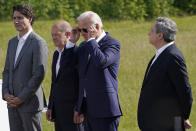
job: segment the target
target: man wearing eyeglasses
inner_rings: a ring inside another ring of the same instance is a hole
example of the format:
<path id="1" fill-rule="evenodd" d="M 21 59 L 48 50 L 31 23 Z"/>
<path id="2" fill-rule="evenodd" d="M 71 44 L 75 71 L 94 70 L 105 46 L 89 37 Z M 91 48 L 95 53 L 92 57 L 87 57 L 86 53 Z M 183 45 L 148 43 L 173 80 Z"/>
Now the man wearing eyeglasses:
<path id="1" fill-rule="evenodd" d="M 75 114 L 74 122 L 77 123 L 79 122 L 78 115 L 85 112 L 86 120 L 86 127 L 85 127 L 87 131 L 117 131 L 120 119 L 120 117 L 122 114 L 119 103 L 118 94 L 118 84 L 117 77 L 119 65 L 120 53 L 120 43 L 109 35 L 109 34 L 102 29 L 103 25 L 99 15 L 91 11 L 88 11 L 81 14 L 77 19 L 78 23 L 78 27 L 73 30 L 70 41 L 76 43 L 80 36 L 80 32 L 84 39 L 84 41 L 79 45 L 78 52 L 78 60 L 79 82 L 79 95 L 77 107 Z"/>

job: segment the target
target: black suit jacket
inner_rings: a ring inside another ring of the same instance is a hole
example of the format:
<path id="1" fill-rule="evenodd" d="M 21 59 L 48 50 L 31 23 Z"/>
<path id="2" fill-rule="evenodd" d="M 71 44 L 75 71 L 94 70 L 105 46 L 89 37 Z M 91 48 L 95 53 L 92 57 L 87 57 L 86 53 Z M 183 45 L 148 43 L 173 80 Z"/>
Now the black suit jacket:
<path id="1" fill-rule="evenodd" d="M 76 103 L 77 98 L 78 94 L 78 74 L 76 68 L 76 57 L 75 52 L 77 48 L 78 47 L 72 47 L 74 48 L 67 49 L 65 48 L 62 54 L 60 62 L 60 67 L 57 77 L 56 74 L 56 65 L 58 58 L 59 53 L 56 51 L 54 52 L 52 66 L 52 81 L 48 108 L 53 110 L 52 111 L 53 118 L 57 118 L 57 114 L 59 114 L 58 118 L 62 117 L 61 116 L 66 118 L 69 119 L 68 121 L 72 123 L 73 121 L 73 110 Z M 65 116 L 66 113 L 66 117 Z"/>
<path id="2" fill-rule="evenodd" d="M 173 44 L 165 49 L 156 60 L 151 67 L 149 71 L 148 70 L 153 58 L 152 59 L 149 64 L 144 79 L 141 91 L 138 107 L 138 122 L 140 129 L 158 130 L 163 129 L 161 130 L 167 131 L 174 130 L 176 116 L 177 117 L 183 120 L 180 122 L 183 123 L 184 119 L 188 119 L 190 114 L 192 102 L 193 101 L 192 97 L 191 88 L 188 78 L 185 61 L 183 56 L 179 49 Z M 182 123 L 182 128 L 184 128 Z"/>

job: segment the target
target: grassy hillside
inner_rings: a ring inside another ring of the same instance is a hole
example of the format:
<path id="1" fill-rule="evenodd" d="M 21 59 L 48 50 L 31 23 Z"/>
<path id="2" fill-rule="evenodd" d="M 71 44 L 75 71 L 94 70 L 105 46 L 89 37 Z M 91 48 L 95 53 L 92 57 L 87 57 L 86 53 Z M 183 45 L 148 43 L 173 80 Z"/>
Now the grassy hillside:
<path id="1" fill-rule="evenodd" d="M 121 54 L 119 76 L 118 75 L 119 85 L 119 93 L 120 101 L 123 113 L 124 114 L 121 118 L 119 131 L 139 131 L 137 124 L 137 105 L 140 91 L 146 67 L 149 61 L 154 54 L 155 50 L 153 46 L 149 44 L 148 39 L 148 33 L 153 22 L 141 22 L 123 21 L 119 22 L 109 21 L 104 21 L 104 29 L 109 32 L 115 38 L 120 41 L 121 45 Z M 178 26 L 179 30 L 176 41 L 177 45 L 183 53 L 185 57 L 189 74 L 194 100 L 196 101 L 196 63 L 196 16 L 191 16 L 193 17 L 173 18 L 176 22 Z M 49 49 L 49 53 L 48 68 L 46 77 L 43 84 L 47 99 L 48 98 L 50 89 L 51 70 L 51 61 L 53 52 L 55 49 L 52 42 L 50 31 L 52 25 L 56 21 L 37 21 L 33 27 L 35 31 L 47 41 Z M 17 34 L 12 23 L 13 22 L 5 22 L 0 24 L 0 72 L 2 72 L 4 64 L 7 46 L 8 40 L 12 37 Z M 196 106 L 194 101 L 190 119 L 194 127 L 189 131 L 196 131 Z M 45 112 L 44 114 L 44 121 L 43 123 L 44 131 L 54 131 L 52 124 L 51 124 L 45 120 Z M 72 23 L 73 26 L 76 25 Z"/>

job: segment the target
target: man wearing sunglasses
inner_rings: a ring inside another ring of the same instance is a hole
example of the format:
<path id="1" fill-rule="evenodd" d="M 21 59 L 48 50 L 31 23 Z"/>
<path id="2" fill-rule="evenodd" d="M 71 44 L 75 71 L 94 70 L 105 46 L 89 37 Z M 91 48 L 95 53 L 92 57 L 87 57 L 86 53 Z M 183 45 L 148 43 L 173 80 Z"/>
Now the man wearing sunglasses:
<path id="1" fill-rule="evenodd" d="M 81 14 L 77 19 L 78 23 L 78 27 L 73 29 L 70 41 L 76 43 L 80 36 L 80 32 L 83 37 L 85 41 L 80 44 L 78 50 L 78 60 L 79 82 L 79 95 L 77 107 L 75 114 L 74 122 L 79 123 L 78 115 L 85 112 L 86 120 L 86 127 L 85 127 L 87 131 L 117 131 L 120 119 L 120 117 L 122 114 L 119 103 L 118 94 L 118 84 L 117 77 L 119 65 L 120 53 L 120 43 L 109 35 L 109 34 L 102 29 L 103 25 L 99 15 L 91 11 L 88 11 Z"/>

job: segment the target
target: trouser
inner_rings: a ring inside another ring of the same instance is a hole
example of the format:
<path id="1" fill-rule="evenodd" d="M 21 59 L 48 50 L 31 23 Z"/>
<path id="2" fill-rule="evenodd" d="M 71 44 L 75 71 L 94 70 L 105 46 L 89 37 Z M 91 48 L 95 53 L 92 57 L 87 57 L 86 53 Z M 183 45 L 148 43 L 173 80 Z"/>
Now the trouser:
<path id="1" fill-rule="evenodd" d="M 103 118 L 92 118 L 87 116 L 86 121 L 85 127 L 85 131 L 118 131 L 119 121 L 120 121 L 120 117 Z"/>
<path id="2" fill-rule="evenodd" d="M 10 131 L 42 131 L 42 113 L 41 111 L 37 112 L 22 112 L 20 111 L 16 108 L 8 108 L 9 122 L 10 127 Z"/>

